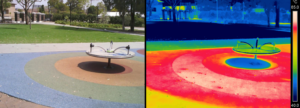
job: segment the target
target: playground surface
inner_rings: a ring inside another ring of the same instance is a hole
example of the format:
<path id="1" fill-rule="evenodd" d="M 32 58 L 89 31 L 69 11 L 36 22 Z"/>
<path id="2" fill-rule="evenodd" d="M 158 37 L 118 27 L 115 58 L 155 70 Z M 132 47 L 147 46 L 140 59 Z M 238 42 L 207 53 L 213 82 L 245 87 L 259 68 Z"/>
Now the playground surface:
<path id="1" fill-rule="evenodd" d="M 264 60 L 271 64 L 268 68 L 256 70 L 254 69 L 242 69 L 229 66 L 225 61 L 231 58 L 254 58 L 254 55 L 243 54 L 232 51 L 232 48 L 236 46 L 238 41 L 245 41 L 255 45 L 256 38 L 251 39 L 228 39 L 181 41 L 147 41 L 147 45 L 146 78 L 146 97 L 147 107 L 159 107 L 163 106 L 174 107 L 184 107 L 235 108 L 246 108 L 250 107 L 257 108 L 275 108 L 290 108 L 290 100 L 291 58 L 290 47 L 291 38 L 260 38 L 259 44 L 262 44 L 266 42 L 276 42 L 275 46 L 281 50 L 280 53 L 269 55 L 257 55 L 257 59 Z"/>
<path id="2" fill-rule="evenodd" d="M 143 54 L 145 43 L 143 42 L 114 42 L 114 47 L 130 45 L 131 49 L 129 50 L 135 52 L 135 57 L 127 59 L 112 59 L 111 62 L 114 69 L 108 71 L 102 68 L 107 65 L 107 59 L 91 57 L 85 54 L 85 52 L 89 47 L 89 43 L 63 43 L 41 44 L 0 44 L 0 71 L 0 92 L 2 92 L 2 96 L 14 97 L 16 101 L 8 101 L 14 99 L 4 99 L 0 97 L 0 106 L 3 105 L 7 107 L 10 105 L 14 107 L 17 101 L 25 101 L 29 103 L 34 104 L 33 107 L 42 108 L 46 107 L 65 108 L 69 107 L 76 108 L 97 108 L 101 107 L 110 108 L 114 108 L 118 107 L 125 108 L 141 108 L 145 107 L 145 65 L 144 52 Z M 94 45 L 101 46 L 105 48 L 109 48 L 109 42 L 104 43 L 93 43 Z M 5 105 L 1 103 L 6 102 Z"/>

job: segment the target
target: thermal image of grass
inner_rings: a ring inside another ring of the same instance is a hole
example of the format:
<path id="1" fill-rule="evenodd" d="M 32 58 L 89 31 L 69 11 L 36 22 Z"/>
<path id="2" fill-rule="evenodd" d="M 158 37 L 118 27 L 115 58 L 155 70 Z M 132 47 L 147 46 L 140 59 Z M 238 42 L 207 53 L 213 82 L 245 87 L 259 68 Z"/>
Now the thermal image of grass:
<path id="1" fill-rule="evenodd" d="M 257 59 L 266 61 L 271 65 L 265 69 L 250 70 L 252 69 L 241 69 L 229 66 L 226 64 L 226 60 L 233 58 L 253 58 L 253 55 L 242 54 L 234 52 L 232 49 L 236 44 L 230 43 L 230 40 L 212 41 L 219 44 L 206 44 L 206 41 L 198 42 L 203 46 L 191 46 L 195 43 L 187 42 L 172 42 L 147 42 L 147 50 L 149 45 L 161 45 L 164 47 L 157 47 L 146 52 L 147 54 L 147 71 L 146 75 L 147 79 L 146 83 L 147 89 L 146 93 L 147 97 L 147 107 L 183 107 L 228 108 L 280 108 L 290 108 L 290 79 L 291 72 L 290 65 L 290 45 L 288 41 L 276 45 L 282 52 L 272 55 L 257 55 Z M 279 43 L 280 38 L 273 42 Z M 164 46 L 162 45 L 168 43 L 169 43 L 169 46 Z"/>

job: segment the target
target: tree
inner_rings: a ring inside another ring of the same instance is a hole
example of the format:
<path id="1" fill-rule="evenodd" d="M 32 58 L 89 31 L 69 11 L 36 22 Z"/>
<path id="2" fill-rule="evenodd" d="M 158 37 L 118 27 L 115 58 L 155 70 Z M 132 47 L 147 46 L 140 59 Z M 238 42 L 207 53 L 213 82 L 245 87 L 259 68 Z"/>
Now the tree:
<path id="1" fill-rule="evenodd" d="M 53 9 L 57 12 L 55 13 L 59 13 L 61 11 L 68 11 L 68 6 L 61 1 L 59 0 L 49 0 L 48 3 L 50 6 L 50 7 L 55 8 Z"/>
<path id="2" fill-rule="evenodd" d="M 136 11 L 140 12 L 140 14 L 145 14 L 146 10 L 145 12 L 145 7 L 144 3 L 145 5 L 145 0 L 136 0 L 139 2 L 137 6 L 136 4 Z"/>
<path id="3" fill-rule="evenodd" d="M 180 0 L 163 0 L 172 7 L 173 15 L 173 22 L 176 22 L 176 16 L 175 11 L 176 13 L 175 9 L 177 5 L 180 5 L 178 4 L 182 1 Z"/>
<path id="4" fill-rule="evenodd" d="M 110 19 L 109 20 L 109 16 L 107 16 L 107 9 L 105 5 L 101 2 L 100 1 L 97 5 L 98 8 L 97 9 L 99 10 L 99 14 L 101 14 L 101 18 L 99 22 L 102 23 L 106 24 L 107 23 L 108 23 Z"/>
<path id="5" fill-rule="evenodd" d="M 10 7 L 12 5 L 9 3 L 13 1 L 11 0 L 0 0 L 0 10 L 3 24 L 4 22 L 4 10 Z"/>
<path id="6" fill-rule="evenodd" d="M 70 14 L 70 26 L 71 24 L 72 15 L 71 17 L 71 11 L 74 10 L 78 13 L 80 10 L 81 12 L 83 7 L 87 2 L 88 4 L 89 0 L 68 0 L 66 4 L 69 6 Z"/>
<path id="7" fill-rule="evenodd" d="M 105 6 L 106 6 L 107 10 L 107 11 L 111 11 L 113 9 L 114 5 L 113 1 L 115 0 L 101 0 L 103 1 Z"/>
<path id="8" fill-rule="evenodd" d="M 276 0 L 269 0 L 267 1 L 263 0 L 259 0 L 258 3 L 259 4 L 264 8 L 264 11 L 267 17 L 268 28 L 269 26 L 270 28 L 270 14 L 273 9 L 275 1 Z"/>
<path id="9" fill-rule="evenodd" d="M 115 8 L 111 9 L 111 12 L 117 12 L 119 11 Z"/>
<path id="10" fill-rule="evenodd" d="M 275 8 L 276 15 L 275 22 L 276 23 L 275 27 L 279 27 L 280 23 L 279 25 L 280 21 L 279 23 L 280 19 L 280 9 L 283 9 L 290 10 L 290 1 L 289 0 L 285 1 L 279 0 L 275 0 L 274 4 Z"/>
<path id="11" fill-rule="evenodd" d="M 17 0 L 18 4 L 23 7 L 24 11 L 25 11 L 25 15 L 26 25 L 28 25 L 29 20 L 28 17 L 29 19 L 28 11 L 31 6 L 36 2 L 39 0 Z"/>
<path id="12" fill-rule="evenodd" d="M 130 6 L 131 18 L 131 26 L 130 24 L 131 31 L 134 31 L 135 19 L 135 12 L 138 11 L 141 13 L 144 13 L 145 11 L 144 5 L 142 4 L 146 3 L 144 1 L 146 0 L 132 0 L 129 2 L 131 2 Z"/>
<path id="13" fill-rule="evenodd" d="M 44 13 L 45 13 L 44 5 L 43 5 L 39 8 L 39 12 Z"/>
<path id="14" fill-rule="evenodd" d="M 154 2 L 154 0 L 146 0 L 146 2 L 147 12 L 148 10 L 150 15 L 149 16 L 153 15 L 152 14 L 152 6 Z"/>
<path id="15" fill-rule="evenodd" d="M 131 0 L 113 0 L 114 6 L 118 11 L 119 9 L 119 14 L 122 20 L 122 29 L 125 30 L 124 24 L 125 22 L 124 18 L 125 20 L 125 16 L 126 12 L 130 11 L 128 10 L 130 5 Z"/>
<path id="16" fill-rule="evenodd" d="M 190 7 L 192 6 L 191 3 L 187 3 L 185 11 L 186 12 L 185 15 L 188 13 L 189 14 L 194 10 Z M 185 16 L 186 18 L 188 17 L 186 16 Z"/>
<path id="17" fill-rule="evenodd" d="M 22 9 L 18 9 L 18 12 L 23 12 L 23 10 Z"/>
<path id="18" fill-rule="evenodd" d="M 95 6 L 90 6 L 88 9 L 87 13 L 90 14 L 95 14 L 99 13 L 99 9 L 97 12 L 97 7 Z"/>
<path id="19" fill-rule="evenodd" d="M 261 5 L 264 9 L 268 19 L 268 27 L 270 27 L 270 13 L 271 11 L 275 11 L 276 14 L 275 19 L 275 23 L 276 23 L 275 27 L 279 27 L 280 15 L 280 9 L 283 8 L 289 10 L 290 8 L 290 1 L 286 1 L 274 0 L 254 0 L 258 3 L 257 4 Z"/>
<path id="20" fill-rule="evenodd" d="M 99 14 L 105 12 L 107 12 L 107 7 L 101 2 L 100 1 L 97 5 Z"/>
<path id="21" fill-rule="evenodd" d="M 135 17 L 135 12 L 138 11 L 143 10 L 139 8 L 144 7 L 140 5 L 143 5 L 143 0 L 130 0 L 130 10 L 131 14 L 130 12 L 131 16 L 131 23 L 130 27 L 132 32 L 134 31 Z M 136 7 L 141 6 L 138 8 Z M 139 9 L 141 10 L 138 10 Z"/>

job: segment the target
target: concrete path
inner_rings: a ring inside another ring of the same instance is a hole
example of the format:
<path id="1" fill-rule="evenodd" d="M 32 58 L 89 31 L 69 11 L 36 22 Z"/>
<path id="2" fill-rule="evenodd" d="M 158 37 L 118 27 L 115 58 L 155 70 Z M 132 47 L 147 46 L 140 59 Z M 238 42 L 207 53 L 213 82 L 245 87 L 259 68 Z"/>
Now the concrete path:
<path id="1" fill-rule="evenodd" d="M 135 30 L 140 30 L 145 31 L 145 28 L 143 27 L 134 27 Z M 130 26 L 126 26 L 125 29 L 130 29 Z"/>
<path id="2" fill-rule="evenodd" d="M 63 26 L 70 27 L 79 28 L 91 30 L 100 31 L 106 31 L 116 33 L 120 33 L 134 35 L 140 36 L 144 36 L 146 35 L 142 35 L 137 33 L 132 33 L 117 31 L 102 29 L 91 28 L 85 27 L 73 26 L 60 24 L 56 24 L 53 22 L 43 22 L 41 23 L 32 23 L 35 24 L 41 24 L 50 25 Z M 142 30 L 142 28 L 138 28 L 135 30 Z"/>
<path id="3" fill-rule="evenodd" d="M 47 44 L 0 44 L 0 53 L 17 53 L 36 52 L 45 52 L 62 51 L 75 51 L 84 50 L 88 50 L 89 48 L 90 43 L 51 43 Z M 145 48 L 145 43 L 143 42 L 114 42 L 113 44 L 113 48 L 130 45 L 131 50 L 132 49 L 137 48 Z M 111 43 L 108 42 L 104 43 L 92 43 L 96 46 L 100 46 L 105 48 L 109 48 L 110 44 Z"/>

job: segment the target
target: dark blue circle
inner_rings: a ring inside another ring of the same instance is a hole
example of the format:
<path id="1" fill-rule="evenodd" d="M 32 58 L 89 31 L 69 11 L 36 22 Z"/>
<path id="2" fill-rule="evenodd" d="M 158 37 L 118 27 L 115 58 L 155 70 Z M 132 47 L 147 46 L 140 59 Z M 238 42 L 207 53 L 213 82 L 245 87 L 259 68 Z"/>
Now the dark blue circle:
<path id="1" fill-rule="evenodd" d="M 249 58 L 231 58 L 227 60 L 226 59 L 226 64 L 227 64 L 233 67 L 245 69 L 265 69 L 271 66 L 271 64 L 265 61 L 257 59 Z"/>

